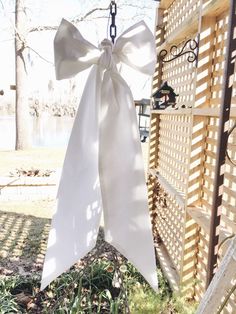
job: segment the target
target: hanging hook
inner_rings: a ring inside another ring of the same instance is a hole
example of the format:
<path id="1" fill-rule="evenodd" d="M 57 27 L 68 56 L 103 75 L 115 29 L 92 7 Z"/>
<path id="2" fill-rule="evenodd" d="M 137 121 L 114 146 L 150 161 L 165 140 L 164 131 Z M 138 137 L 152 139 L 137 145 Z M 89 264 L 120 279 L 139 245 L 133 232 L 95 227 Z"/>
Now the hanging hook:
<path id="1" fill-rule="evenodd" d="M 117 34 L 117 31 L 115 23 L 115 17 L 117 13 L 117 6 L 115 2 L 116 1 L 111 1 L 110 6 L 111 23 L 110 28 L 110 36 L 112 40 L 113 45 L 114 44 L 115 38 Z"/>

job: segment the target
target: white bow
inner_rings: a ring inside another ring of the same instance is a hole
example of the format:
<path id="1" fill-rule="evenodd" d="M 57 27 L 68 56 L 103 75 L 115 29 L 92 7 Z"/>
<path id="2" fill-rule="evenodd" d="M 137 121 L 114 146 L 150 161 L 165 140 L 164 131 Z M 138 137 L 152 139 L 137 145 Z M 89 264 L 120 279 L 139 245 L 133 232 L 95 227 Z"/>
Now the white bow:
<path id="1" fill-rule="evenodd" d="M 122 62 L 146 74 L 153 74 L 155 63 L 155 41 L 151 32 L 143 21 L 136 24 L 124 32 L 117 40 L 114 46 L 109 40 L 105 39 L 101 44 L 101 49 L 97 48 L 83 38 L 75 26 L 63 19 L 60 25 L 55 38 L 55 62 L 57 79 L 68 78 L 93 65 L 85 87 L 74 123 L 67 150 L 62 172 L 57 198 L 57 210 L 53 217 L 43 271 L 41 289 L 45 288 L 48 284 L 77 261 L 83 257 L 95 246 L 102 212 L 104 216 L 104 222 L 105 240 L 112 245 L 131 261 L 155 290 L 157 289 L 156 265 L 150 219 L 148 211 L 147 192 L 144 173 L 140 140 L 134 103 L 130 89 L 117 70 L 116 63 Z"/>

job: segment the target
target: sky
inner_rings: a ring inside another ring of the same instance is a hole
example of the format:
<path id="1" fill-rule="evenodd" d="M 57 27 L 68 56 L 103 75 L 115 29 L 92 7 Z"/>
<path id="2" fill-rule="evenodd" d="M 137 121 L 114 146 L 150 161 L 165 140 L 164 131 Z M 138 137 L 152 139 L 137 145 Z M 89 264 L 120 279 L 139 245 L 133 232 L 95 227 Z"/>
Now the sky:
<path id="1" fill-rule="evenodd" d="M 33 32 L 27 37 L 28 45 L 33 49 L 28 51 L 28 59 L 29 87 L 30 92 L 37 90 L 42 94 L 48 90 L 48 81 L 52 80 L 59 91 L 67 88 L 68 84 L 65 80 L 59 82 L 55 80 L 55 76 L 53 62 L 53 40 L 55 35 L 54 31 Z M 83 16 L 92 9 L 100 7 L 105 8 L 109 6 L 110 1 L 106 0 L 43 0 L 39 1 L 25 0 L 29 27 L 41 25 L 59 25 L 62 18 L 70 20 L 74 18 Z M 13 92 L 9 90 L 9 85 L 13 85 L 15 80 L 14 75 L 14 0 L 0 0 L 0 90 L 4 88 L 5 94 L 5 100 L 12 96 Z M 116 0 L 118 6 L 116 19 L 117 31 L 118 36 L 127 28 L 140 20 L 144 20 L 151 30 L 154 31 L 156 1 L 150 0 Z M 84 21 L 76 25 L 85 38 L 97 46 L 107 35 L 109 10 L 105 11 L 100 11 L 94 14 Z M 135 99 L 149 98 L 151 91 L 151 78 L 130 69 L 123 74 L 133 93 Z M 78 88 L 78 95 L 81 95 L 88 71 L 76 76 L 76 81 Z M 32 50 L 35 50 L 41 57 L 40 57 Z M 43 60 L 41 56 L 48 61 Z"/>

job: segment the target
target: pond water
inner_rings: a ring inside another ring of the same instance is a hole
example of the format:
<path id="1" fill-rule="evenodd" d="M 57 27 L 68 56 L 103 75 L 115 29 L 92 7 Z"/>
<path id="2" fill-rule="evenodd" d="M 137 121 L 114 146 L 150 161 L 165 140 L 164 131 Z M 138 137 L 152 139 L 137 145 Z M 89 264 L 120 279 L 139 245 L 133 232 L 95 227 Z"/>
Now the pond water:
<path id="1" fill-rule="evenodd" d="M 62 147 L 67 146 L 71 130 L 73 124 L 74 118 L 68 117 L 53 117 L 46 115 L 37 118 L 33 116 L 30 120 L 32 147 Z M 0 116 L 0 149 L 14 149 L 15 145 L 15 116 Z"/>

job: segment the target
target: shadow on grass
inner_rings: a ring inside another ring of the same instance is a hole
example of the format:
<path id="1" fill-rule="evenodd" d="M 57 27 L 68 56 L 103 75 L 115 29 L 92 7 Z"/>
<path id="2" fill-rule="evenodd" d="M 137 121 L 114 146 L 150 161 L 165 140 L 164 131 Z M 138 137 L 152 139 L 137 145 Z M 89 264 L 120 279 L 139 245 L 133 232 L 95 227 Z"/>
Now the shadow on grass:
<path id="1" fill-rule="evenodd" d="M 46 252 L 47 242 L 50 225 L 50 219 L 40 218 L 28 215 L 0 211 L 0 274 L 5 275 L 17 274 L 26 275 L 36 271 L 42 271 L 44 256 Z"/>

